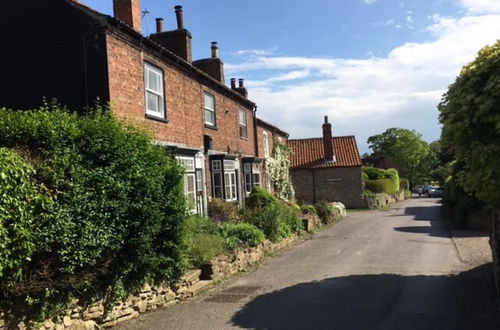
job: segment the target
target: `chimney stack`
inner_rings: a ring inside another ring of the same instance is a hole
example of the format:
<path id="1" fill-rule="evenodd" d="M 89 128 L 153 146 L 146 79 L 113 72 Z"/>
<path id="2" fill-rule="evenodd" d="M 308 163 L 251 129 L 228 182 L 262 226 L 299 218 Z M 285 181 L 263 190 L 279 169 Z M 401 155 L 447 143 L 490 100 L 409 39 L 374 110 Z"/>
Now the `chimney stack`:
<path id="1" fill-rule="evenodd" d="M 219 50 L 217 42 L 212 42 L 211 45 L 211 55 L 212 59 L 219 58 Z"/>
<path id="2" fill-rule="evenodd" d="M 164 22 L 163 18 L 156 18 L 156 33 L 160 33 L 164 31 Z"/>
<path id="3" fill-rule="evenodd" d="M 139 33 L 141 33 L 141 9 L 140 0 L 113 0 L 114 17 L 124 22 Z"/>
<path id="4" fill-rule="evenodd" d="M 175 12 L 177 20 L 177 25 L 178 29 L 184 29 L 184 22 L 182 6 L 178 5 L 173 8 L 175 8 Z"/>
<path id="5" fill-rule="evenodd" d="M 240 79 L 242 78 L 238 79 L 238 87 L 232 88 L 244 97 L 246 98 L 248 97 L 248 93 L 247 90 L 244 85 L 244 79 Z"/>
<path id="6" fill-rule="evenodd" d="M 334 162 L 334 153 L 333 149 L 332 132 L 332 127 L 330 123 L 328 121 L 328 116 L 324 116 L 324 124 L 322 125 L 323 133 L 324 158 L 325 163 L 326 162 Z"/>
<path id="7" fill-rule="evenodd" d="M 192 35 L 188 30 L 184 28 L 184 23 L 182 6 L 174 6 L 177 19 L 177 23 L 178 29 L 170 31 L 163 31 L 163 19 L 157 19 L 157 32 L 150 35 L 150 39 L 161 45 L 189 63 L 192 63 L 192 42 L 191 44 Z"/>

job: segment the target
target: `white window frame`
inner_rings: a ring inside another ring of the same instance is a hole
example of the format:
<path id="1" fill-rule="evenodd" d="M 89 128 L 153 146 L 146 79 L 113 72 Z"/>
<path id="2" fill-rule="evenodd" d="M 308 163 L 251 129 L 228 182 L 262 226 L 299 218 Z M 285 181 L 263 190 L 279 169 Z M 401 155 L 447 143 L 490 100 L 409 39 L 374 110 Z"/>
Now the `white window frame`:
<path id="1" fill-rule="evenodd" d="M 265 158 L 266 157 L 269 157 L 270 153 L 269 146 L 269 137 L 267 131 L 264 131 L 263 134 L 264 153 Z"/>
<path id="2" fill-rule="evenodd" d="M 211 160 L 212 170 L 212 190 L 214 198 L 221 198 L 227 201 L 234 201 L 238 200 L 237 182 L 236 169 L 236 161 L 234 160 L 222 159 L 224 160 Z M 215 193 L 220 190 L 220 194 Z M 221 178 L 217 181 L 216 177 Z"/>
<path id="3" fill-rule="evenodd" d="M 239 126 L 240 138 L 244 139 L 248 139 L 248 129 L 247 114 L 245 110 L 241 109 L 239 109 L 239 116 L 238 114 L 239 122 Z"/>
<path id="4" fill-rule="evenodd" d="M 150 116 L 161 118 L 165 119 L 165 113 L 164 72 L 159 68 L 152 65 L 148 63 L 144 63 L 144 78 L 145 100 L 145 104 L 146 114 Z M 156 75 L 159 90 L 155 90 L 150 88 L 149 83 L 149 78 L 152 74 Z M 156 100 L 157 106 L 159 111 L 151 110 L 149 106 L 149 100 L 148 95 L 154 95 Z"/>
<path id="5" fill-rule="evenodd" d="M 215 97 L 214 95 L 207 92 L 203 93 L 204 113 L 204 120 L 205 124 L 211 126 L 215 127 L 216 125 L 216 110 Z M 212 98 L 213 102 L 213 108 L 212 108 L 206 104 L 208 103 L 205 101 L 206 96 Z M 213 121 L 211 121 L 207 120 L 207 111 L 212 113 Z"/>
<path id="6" fill-rule="evenodd" d="M 189 172 L 191 173 L 185 173 L 184 176 L 184 190 L 186 199 L 188 203 L 189 210 L 192 214 L 197 212 L 197 200 L 196 195 L 197 191 L 196 186 L 196 177 L 195 173 Z M 192 184 L 192 190 L 189 189 L 189 184 L 190 180 Z M 189 197 L 192 196 L 192 199 Z"/>

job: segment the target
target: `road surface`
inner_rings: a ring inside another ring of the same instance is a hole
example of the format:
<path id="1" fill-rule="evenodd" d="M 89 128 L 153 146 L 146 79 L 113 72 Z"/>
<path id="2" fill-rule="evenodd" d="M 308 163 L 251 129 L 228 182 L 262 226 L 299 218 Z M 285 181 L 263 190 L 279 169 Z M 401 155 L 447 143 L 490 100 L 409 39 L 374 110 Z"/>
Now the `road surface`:
<path id="1" fill-rule="evenodd" d="M 115 329 L 271 329 L 496 329 L 500 329 L 498 303 L 492 295 L 488 264 L 473 268 L 460 261 L 448 230 L 441 221 L 441 206 L 439 199 L 423 198 L 409 200 L 396 204 L 388 211 L 351 212 L 344 221 L 325 230 L 299 245 L 268 260 L 256 270 L 241 274 L 229 280 L 211 292 L 186 303 L 147 313 L 134 320 L 118 325 Z"/>

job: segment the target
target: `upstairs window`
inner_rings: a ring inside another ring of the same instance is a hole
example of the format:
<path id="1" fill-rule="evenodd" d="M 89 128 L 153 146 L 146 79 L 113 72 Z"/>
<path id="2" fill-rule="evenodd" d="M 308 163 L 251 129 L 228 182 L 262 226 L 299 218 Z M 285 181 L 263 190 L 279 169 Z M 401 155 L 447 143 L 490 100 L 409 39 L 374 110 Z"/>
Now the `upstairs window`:
<path id="1" fill-rule="evenodd" d="M 205 124 L 211 126 L 216 126 L 215 115 L 215 98 L 214 96 L 210 94 L 205 92 L 204 95 L 204 110 Z"/>
<path id="2" fill-rule="evenodd" d="M 239 124 L 240 138 L 248 139 L 247 122 L 247 118 L 245 110 L 241 110 L 240 108 L 239 113 Z"/>
<path id="3" fill-rule="evenodd" d="M 163 84 L 164 80 L 164 75 L 162 70 L 147 63 L 144 63 L 144 74 L 145 94 L 146 114 L 152 116 L 160 118 L 165 118 L 165 109 L 164 86 Z"/>

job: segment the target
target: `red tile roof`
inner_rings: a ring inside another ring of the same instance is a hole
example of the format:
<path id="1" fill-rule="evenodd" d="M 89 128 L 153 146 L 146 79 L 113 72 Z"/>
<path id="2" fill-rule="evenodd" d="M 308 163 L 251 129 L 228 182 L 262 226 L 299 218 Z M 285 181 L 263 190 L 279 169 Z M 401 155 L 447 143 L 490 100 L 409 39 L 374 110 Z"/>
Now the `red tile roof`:
<path id="1" fill-rule="evenodd" d="M 343 136 L 341 137 L 332 137 L 333 148 L 336 161 L 331 163 L 324 162 L 324 157 L 323 138 L 314 138 L 290 140 L 288 142 L 292 150 L 291 161 L 291 165 L 292 169 L 314 168 L 341 167 L 347 167 L 362 166 L 355 138 L 354 136 Z"/>

